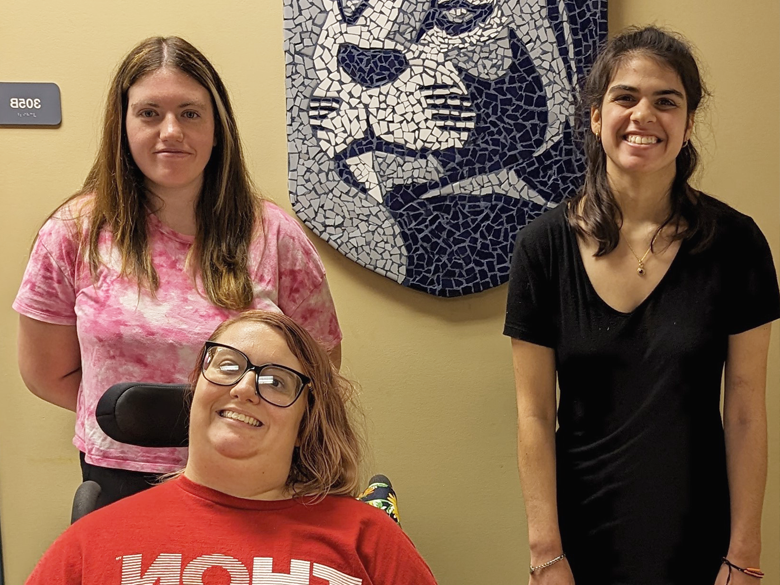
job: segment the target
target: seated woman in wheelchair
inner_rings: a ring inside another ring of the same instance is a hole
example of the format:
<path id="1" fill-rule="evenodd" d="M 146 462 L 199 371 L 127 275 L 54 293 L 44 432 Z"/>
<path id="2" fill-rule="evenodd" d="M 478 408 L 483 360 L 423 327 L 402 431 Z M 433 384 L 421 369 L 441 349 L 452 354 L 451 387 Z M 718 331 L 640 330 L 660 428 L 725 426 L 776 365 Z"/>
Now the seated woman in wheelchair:
<path id="1" fill-rule="evenodd" d="M 205 345 L 193 375 L 188 464 L 181 474 L 160 485 L 92 513 L 75 523 L 49 548 L 27 581 L 28 585 L 222 584 L 279 583 L 347 585 L 435 585 L 435 579 L 407 536 L 386 513 L 356 500 L 361 442 L 350 420 L 349 404 L 352 387 L 332 365 L 325 350 L 288 316 L 251 310 L 220 325 Z"/>

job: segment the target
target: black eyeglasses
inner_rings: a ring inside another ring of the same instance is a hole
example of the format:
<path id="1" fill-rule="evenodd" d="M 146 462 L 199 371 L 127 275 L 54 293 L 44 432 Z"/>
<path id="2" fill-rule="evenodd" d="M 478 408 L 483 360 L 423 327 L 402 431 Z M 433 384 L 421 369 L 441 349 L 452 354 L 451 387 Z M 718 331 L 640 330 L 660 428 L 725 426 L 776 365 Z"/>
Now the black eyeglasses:
<path id="1" fill-rule="evenodd" d="M 276 364 L 254 365 L 244 353 L 237 349 L 226 345 L 208 341 L 205 345 L 204 357 L 201 370 L 204 377 L 208 381 L 221 386 L 231 386 L 237 384 L 249 370 L 255 372 L 255 391 L 258 396 L 272 405 L 284 408 L 291 406 L 300 396 L 305 386 L 311 382 L 310 378 L 288 367 Z"/>

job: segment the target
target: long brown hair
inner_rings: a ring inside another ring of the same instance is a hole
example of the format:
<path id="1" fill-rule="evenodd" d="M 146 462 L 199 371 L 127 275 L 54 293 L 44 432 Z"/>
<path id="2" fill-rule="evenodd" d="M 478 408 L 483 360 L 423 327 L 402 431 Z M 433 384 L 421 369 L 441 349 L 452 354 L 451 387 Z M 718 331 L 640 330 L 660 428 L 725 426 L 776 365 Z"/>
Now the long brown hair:
<path id="1" fill-rule="evenodd" d="M 634 57 L 647 56 L 677 73 L 685 91 L 688 117 L 692 117 L 709 94 L 702 80 L 696 60 L 689 45 L 678 35 L 651 26 L 642 28 L 631 27 L 607 42 L 599 54 L 580 92 L 578 107 L 580 132 L 587 163 L 584 185 L 577 194 L 567 202 L 566 214 L 570 225 L 580 235 L 593 238 L 598 246 L 595 256 L 602 256 L 614 250 L 619 242 L 622 214 L 608 181 L 606 166 L 606 155 L 599 138 L 590 129 L 590 118 L 593 107 L 600 110 L 610 82 L 619 67 Z M 696 169 L 700 158 L 692 136 L 683 147 L 676 159 L 676 174 L 672 184 L 670 197 L 671 209 L 658 231 L 672 223 L 678 224 L 674 239 L 697 239 L 694 252 L 705 248 L 712 239 L 714 224 L 711 211 L 703 203 L 699 193 L 688 184 Z"/>
<path id="2" fill-rule="evenodd" d="M 299 430 L 298 445 L 293 454 L 291 469 L 286 484 L 296 496 L 323 496 L 327 494 L 357 496 L 360 490 L 359 469 L 364 449 L 364 442 L 355 420 L 362 415 L 355 401 L 356 386 L 340 374 L 331 361 L 326 351 L 308 332 L 289 317 L 279 313 L 251 310 L 225 321 L 216 328 L 208 340 L 215 341 L 227 330 L 236 324 L 248 322 L 266 325 L 279 332 L 290 350 L 302 365 L 304 374 L 311 379 L 308 389 L 306 406 Z M 200 374 L 204 355 L 202 350 L 198 362 L 190 377 L 190 387 L 193 392 Z"/>
<path id="3" fill-rule="evenodd" d="M 247 267 L 249 248 L 255 225 L 261 225 L 262 204 L 247 171 L 233 111 L 226 88 L 211 63 L 192 45 L 178 36 L 148 38 L 134 47 L 121 63 L 111 83 L 107 100 L 100 146 L 94 163 L 80 191 L 69 199 L 66 205 L 79 197 L 88 202 L 88 227 L 80 232 L 93 277 L 100 266 L 99 240 L 102 229 L 110 230 L 122 261 L 121 274 L 137 279 L 139 287 L 146 286 L 154 293 L 160 285 L 148 245 L 147 216 L 152 211 L 144 183 L 144 177 L 131 155 L 125 126 L 129 88 L 143 77 L 163 68 L 177 69 L 199 83 L 210 93 L 215 116 L 215 145 L 205 169 L 202 190 L 196 205 L 197 232 L 189 260 L 198 268 L 208 297 L 213 304 L 231 310 L 239 310 L 249 306 L 253 298 L 252 284 Z"/>

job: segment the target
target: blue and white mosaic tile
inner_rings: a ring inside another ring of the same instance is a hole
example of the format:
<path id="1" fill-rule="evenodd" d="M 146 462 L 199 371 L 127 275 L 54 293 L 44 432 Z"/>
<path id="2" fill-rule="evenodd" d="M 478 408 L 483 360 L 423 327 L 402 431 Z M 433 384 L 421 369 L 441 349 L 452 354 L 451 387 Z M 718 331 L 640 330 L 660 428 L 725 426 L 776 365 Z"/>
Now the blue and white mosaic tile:
<path id="1" fill-rule="evenodd" d="M 517 230 L 573 193 L 579 183 L 584 164 L 573 140 L 573 92 L 606 34 L 606 0 L 284 0 L 289 178 L 292 207 L 307 226 L 350 259 L 401 284 L 447 298 L 482 291 L 507 281 L 510 256 Z"/>

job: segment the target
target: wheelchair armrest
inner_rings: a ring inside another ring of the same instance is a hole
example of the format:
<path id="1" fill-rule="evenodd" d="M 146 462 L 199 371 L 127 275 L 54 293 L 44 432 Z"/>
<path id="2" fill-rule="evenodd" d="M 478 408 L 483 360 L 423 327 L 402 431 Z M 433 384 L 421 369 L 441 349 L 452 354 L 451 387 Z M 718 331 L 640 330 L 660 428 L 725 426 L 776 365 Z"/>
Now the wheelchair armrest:
<path id="1" fill-rule="evenodd" d="M 178 447 L 187 446 L 188 440 L 189 406 L 185 398 L 188 385 L 182 384 L 119 383 L 114 385 L 106 391 L 99 401 L 96 410 L 97 421 L 102 430 L 111 438 L 119 442 L 146 447 Z"/>
<path id="2" fill-rule="evenodd" d="M 82 483 L 77 490 L 74 497 L 71 516 L 71 524 L 75 522 L 87 514 L 95 510 L 98 498 L 101 492 L 101 486 L 94 481 L 88 480 Z"/>

